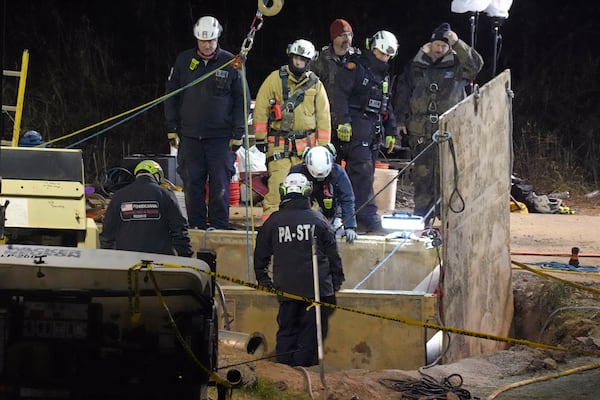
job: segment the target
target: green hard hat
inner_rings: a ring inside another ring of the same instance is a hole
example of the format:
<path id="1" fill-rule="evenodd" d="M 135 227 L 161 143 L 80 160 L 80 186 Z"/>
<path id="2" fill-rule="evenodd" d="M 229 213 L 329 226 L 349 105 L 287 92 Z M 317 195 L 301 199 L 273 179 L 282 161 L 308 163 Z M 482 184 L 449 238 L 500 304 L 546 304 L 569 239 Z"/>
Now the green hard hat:
<path id="1" fill-rule="evenodd" d="M 155 177 L 155 178 L 159 183 L 163 181 L 164 177 L 164 173 L 162 168 L 159 163 L 153 160 L 144 160 L 137 164 L 134 170 L 134 175 L 136 176 L 141 173 L 148 173 Z"/>

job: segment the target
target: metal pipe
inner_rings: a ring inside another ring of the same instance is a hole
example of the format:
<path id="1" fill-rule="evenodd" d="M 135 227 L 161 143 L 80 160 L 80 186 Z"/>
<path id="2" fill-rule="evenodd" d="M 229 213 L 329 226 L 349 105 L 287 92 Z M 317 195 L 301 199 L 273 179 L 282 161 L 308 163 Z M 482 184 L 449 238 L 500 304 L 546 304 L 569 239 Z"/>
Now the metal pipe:
<path id="1" fill-rule="evenodd" d="M 315 309 L 315 315 L 317 332 L 317 342 L 318 360 L 320 368 L 320 375 L 323 386 L 327 389 L 327 386 L 325 381 L 324 366 L 323 362 L 324 354 L 323 346 L 322 325 L 320 301 L 320 290 L 319 275 L 315 235 L 313 230 L 311 248 L 312 252 L 314 297 L 316 302 Z"/>
<path id="2" fill-rule="evenodd" d="M 219 330 L 219 341 L 225 345 L 244 352 L 248 354 L 252 354 L 260 358 L 266 351 L 266 339 L 261 333 L 255 332 L 251 334 L 226 330 Z"/>

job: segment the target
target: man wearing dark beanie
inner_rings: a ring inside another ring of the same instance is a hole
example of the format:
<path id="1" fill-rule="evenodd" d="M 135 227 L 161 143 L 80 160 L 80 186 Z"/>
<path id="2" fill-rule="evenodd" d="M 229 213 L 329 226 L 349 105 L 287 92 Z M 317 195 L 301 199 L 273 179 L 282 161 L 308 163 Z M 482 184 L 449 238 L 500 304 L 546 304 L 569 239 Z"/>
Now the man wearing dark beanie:
<path id="1" fill-rule="evenodd" d="M 352 28 L 349 22 L 343 19 L 335 19 L 331 24 L 329 28 L 331 43 L 327 46 L 323 47 L 318 57 L 311 65 L 311 69 L 320 79 L 323 83 L 328 94 L 330 105 L 332 127 L 337 127 L 338 123 L 338 119 L 333 111 L 335 100 L 332 95 L 336 84 L 336 75 L 340 68 L 355 68 L 360 54 L 360 50 L 352 46 L 353 33 Z M 339 152 L 340 146 L 336 136 L 332 134 L 332 142 Z"/>
<path id="2" fill-rule="evenodd" d="M 433 133 L 438 130 L 438 117 L 457 103 L 466 97 L 465 87 L 475 78 L 483 66 L 483 60 L 480 54 L 459 38 L 448 23 L 444 22 L 434 29 L 427 43 L 423 45 L 416 55 L 397 78 L 394 90 L 393 107 L 396 117 L 399 133 L 408 136 L 413 158 L 420 155 L 415 161 L 412 177 L 414 192 L 414 214 L 423 217 L 427 226 L 440 214 L 435 205 L 440 195 L 439 184 L 439 175 L 437 146 L 430 146 Z M 427 147 L 427 152 L 420 154 Z"/>
<path id="3" fill-rule="evenodd" d="M 449 44 L 449 38 L 445 36 L 448 32 L 451 32 L 451 28 L 449 24 L 447 23 L 443 23 L 437 27 L 433 32 L 431 36 L 431 42 L 438 40 L 442 41 L 448 44 Z"/>

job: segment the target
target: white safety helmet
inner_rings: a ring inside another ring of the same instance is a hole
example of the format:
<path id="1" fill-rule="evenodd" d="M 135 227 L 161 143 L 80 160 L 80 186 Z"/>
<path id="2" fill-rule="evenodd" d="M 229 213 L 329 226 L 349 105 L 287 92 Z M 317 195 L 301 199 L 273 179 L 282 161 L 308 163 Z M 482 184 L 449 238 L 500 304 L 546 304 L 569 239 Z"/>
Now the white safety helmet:
<path id="1" fill-rule="evenodd" d="M 383 30 L 375 33 L 375 34 L 368 42 L 368 48 L 371 49 L 375 48 L 383 53 L 393 57 L 397 54 L 398 47 L 398 43 L 397 39 L 395 35 L 388 31 Z"/>
<path id="2" fill-rule="evenodd" d="M 288 45 L 287 52 L 287 56 L 296 55 L 306 58 L 310 60 L 314 60 L 317 55 L 314 45 L 309 41 L 304 39 L 299 39 Z"/>
<path id="3" fill-rule="evenodd" d="M 209 40 L 218 39 L 222 32 L 222 27 L 217 19 L 211 16 L 205 16 L 198 19 L 198 20 L 194 26 L 193 31 L 195 38 L 199 40 Z"/>
<path id="4" fill-rule="evenodd" d="M 304 174 L 298 173 L 291 173 L 285 178 L 283 182 L 280 186 L 280 194 L 283 199 L 286 196 L 291 193 L 297 193 L 301 195 L 307 197 L 311 195 L 312 189 L 312 184 Z"/>
<path id="5" fill-rule="evenodd" d="M 304 159 L 306 165 L 309 173 L 316 179 L 320 181 L 324 180 L 331 172 L 334 161 L 333 155 L 330 150 L 323 146 L 318 146 L 316 147 L 312 147 L 307 153 Z"/>

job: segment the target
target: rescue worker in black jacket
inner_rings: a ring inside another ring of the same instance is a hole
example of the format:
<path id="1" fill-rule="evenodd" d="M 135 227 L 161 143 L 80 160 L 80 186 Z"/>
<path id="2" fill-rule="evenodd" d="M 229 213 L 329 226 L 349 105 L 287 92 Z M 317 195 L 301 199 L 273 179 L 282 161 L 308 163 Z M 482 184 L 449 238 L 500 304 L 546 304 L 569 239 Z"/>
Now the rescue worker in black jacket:
<path id="1" fill-rule="evenodd" d="M 180 209 L 175 196 L 173 192 L 158 185 L 165 178 L 161 166 L 153 160 L 144 160 L 137 165 L 134 171 L 135 181 L 119 190 L 112 197 L 104 217 L 102 231 L 100 235 L 101 247 L 105 249 L 125 250 L 191 257 L 193 253 L 187 227 L 187 222 Z"/>
<path id="2" fill-rule="evenodd" d="M 293 172 L 286 177 L 280 188 L 281 202 L 278 210 L 269 217 L 258 232 L 254 254 L 254 268 L 257 281 L 260 285 L 314 300 L 314 288 L 312 254 L 312 242 L 314 236 L 318 265 L 320 296 L 322 302 L 335 304 L 335 295 L 344 281 L 344 274 L 335 236 L 330 224 L 318 211 L 311 209 L 308 199 L 312 188 L 306 176 Z M 279 296 L 278 329 L 276 336 L 276 358 L 278 362 L 293 366 L 310 366 L 316 364 L 317 354 L 317 329 L 315 315 L 315 307 L 308 308 L 306 302 Z M 327 336 L 328 320 L 334 310 L 328 307 L 321 307 L 323 338 Z M 268 273 L 272 259 L 272 278 Z"/>
<path id="3" fill-rule="evenodd" d="M 340 147 L 338 151 L 341 157 L 346 163 L 346 170 L 352 184 L 356 201 L 358 230 L 377 233 L 382 232 L 380 219 L 377 213 L 377 207 L 373 199 L 373 187 L 375 167 L 381 143 L 385 143 L 388 154 L 394 150 L 396 139 L 396 123 L 390 100 L 389 59 L 396 55 L 398 44 L 396 37 L 388 31 L 378 31 L 367 43 L 368 51 L 363 52 L 357 64 L 347 63 L 337 76 L 338 83 L 334 89 L 332 105 L 338 122 L 336 133 Z"/>
<path id="4" fill-rule="evenodd" d="M 233 54 L 221 48 L 217 43 L 223 28 L 215 17 L 205 16 L 196 21 L 193 31 L 197 46 L 179 53 L 166 83 L 166 93 L 177 93 L 165 101 L 165 115 L 168 138 L 173 146 L 178 147 L 178 170 L 183 182 L 187 213 L 190 227 L 201 229 L 213 228 L 218 229 L 229 229 L 229 208 L 230 182 L 235 170 L 235 151 L 241 146 L 246 124 L 244 106 L 249 110 L 249 101 L 244 102 L 244 85 L 241 72 L 230 65 L 222 67 L 233 59 Z M 201 81 L 197 81 L 202 77 L 206 78 Z"/>

